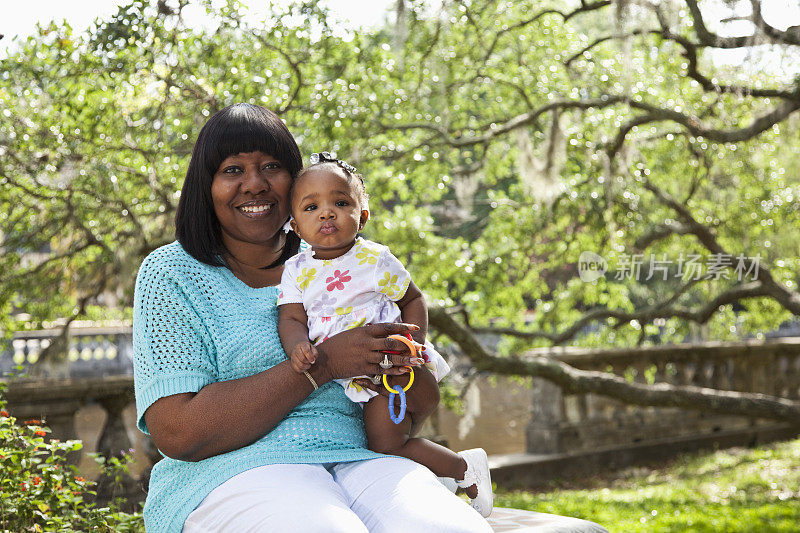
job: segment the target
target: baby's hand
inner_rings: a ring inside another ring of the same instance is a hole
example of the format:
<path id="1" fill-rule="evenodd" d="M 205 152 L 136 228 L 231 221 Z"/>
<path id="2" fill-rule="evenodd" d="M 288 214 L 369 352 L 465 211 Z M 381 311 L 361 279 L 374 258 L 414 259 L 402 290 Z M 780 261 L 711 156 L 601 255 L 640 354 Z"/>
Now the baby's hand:
<path id="1" fill-rule="evenodd" d="M 318 353 L 316 347 L 309 342 L 302 342 L 297 344 L 290 355 L 291 365 L 296 372 L 301 373 L 308 370 L 316 360 Z"/>

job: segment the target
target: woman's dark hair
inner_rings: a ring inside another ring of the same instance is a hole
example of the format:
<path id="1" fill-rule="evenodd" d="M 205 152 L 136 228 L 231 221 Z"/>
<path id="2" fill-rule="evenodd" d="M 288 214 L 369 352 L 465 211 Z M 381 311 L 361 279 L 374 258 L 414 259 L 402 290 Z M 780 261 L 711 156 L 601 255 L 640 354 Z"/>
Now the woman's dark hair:
<path id="1" fill-rule="evenodd" d="M 286 126 L 275 113 L 262 107 L 246 103 L 239 103 L 227 107 L 214 114 L 201 129 L 193 149 L 176 214 L 176 237 L 186 252 L 199 261 L 214 266 L 224 266 L 220 225 L 215 213 L 211 192 L 213 177 L 223 160 L 232 155 L 257 151 L 270 155 L 280 162 L 294 180 L 302 168 L 302 158 L 297 144 Z M 282 255 L 269 268 L 282 264 L 299 250 L 300 238 L 293 232 L 289 231 Z"/>

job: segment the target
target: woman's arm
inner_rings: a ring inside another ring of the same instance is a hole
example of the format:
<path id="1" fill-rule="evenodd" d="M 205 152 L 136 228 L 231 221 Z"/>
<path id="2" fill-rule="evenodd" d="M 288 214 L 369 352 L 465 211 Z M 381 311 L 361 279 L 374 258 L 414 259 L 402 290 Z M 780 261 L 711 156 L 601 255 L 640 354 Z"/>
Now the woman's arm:
<path id="1" fill-rule="evenodd" d="M 163 397 L 153 403 L 144 414 L 148 429 L 157 447 L 167 456 L 186 461 L 197 461 L 251 444 L 273 429 L 291 410 L 302 402 L 314 389 L 305 375 L 294 372 L 287 360 L 261 373 L 234 380 L 211 383 L 195 393 L 184 393 Z M 318 358 L 309 371 L 319 386 L 333 379 L 381 373 L 378 363 L 383 359 L 382 350 L 398 351 L 403 353 L 390 356 L 394 367 L 384 372 L 395 376 L 402 372 L 401 366 L 411 364 L 411 359 L 403 342 L 387 338 L 391 334 L 413 333 L 417 326 L 398 323 L 394 324 L 376 324 L 346 331 L 332 337 L 318 346 Z"/>
<path id="2" fill-rule="evenodd" d="M 147 427 L 158 449 L 169 457 L 186 461 L 197 461 L 251 444 L 273 429 L 285 416 L 314 390 L 310 382 L 304 374 L 293 372 L 288 359 L 261 373 L 239 379 L 209 384 L 196 393 L 184 393 L 164 397 L 154 402 L 144 414 Z M 329 380 L 319 366 L 308 371 L 319 385 Z"/>

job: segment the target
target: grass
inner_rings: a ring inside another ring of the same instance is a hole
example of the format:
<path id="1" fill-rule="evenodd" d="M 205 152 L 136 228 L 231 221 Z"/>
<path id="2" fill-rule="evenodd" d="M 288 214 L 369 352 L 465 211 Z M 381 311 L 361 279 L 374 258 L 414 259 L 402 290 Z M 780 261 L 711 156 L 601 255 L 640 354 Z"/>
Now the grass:
<path id="1" fill-rule="evenodd" d="M 686 455 L 665 466 L 632 468 L 617 473 L 581 480 L 579 489 L 573 482 L 545 492 L 497 490 L 495 506 L 512 507 L 588 519 L 603 525 L 611 532 L 759 532 L 800 532 L 800 439 L 751 449 L 737 448 L 700 455 Z"/>

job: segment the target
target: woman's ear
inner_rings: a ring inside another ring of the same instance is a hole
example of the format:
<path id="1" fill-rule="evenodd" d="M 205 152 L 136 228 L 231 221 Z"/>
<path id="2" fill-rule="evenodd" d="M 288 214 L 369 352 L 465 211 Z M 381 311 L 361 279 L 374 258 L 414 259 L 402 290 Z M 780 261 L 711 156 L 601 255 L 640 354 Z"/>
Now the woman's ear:
<path id="1" fill-rule="evenodd" d="M 370 214 L 369 210 L 367 209 L 366 209 L 361 210 L 361 211 L 359 227 L 359 231 L 362 230 L 369 218 Z"/>

